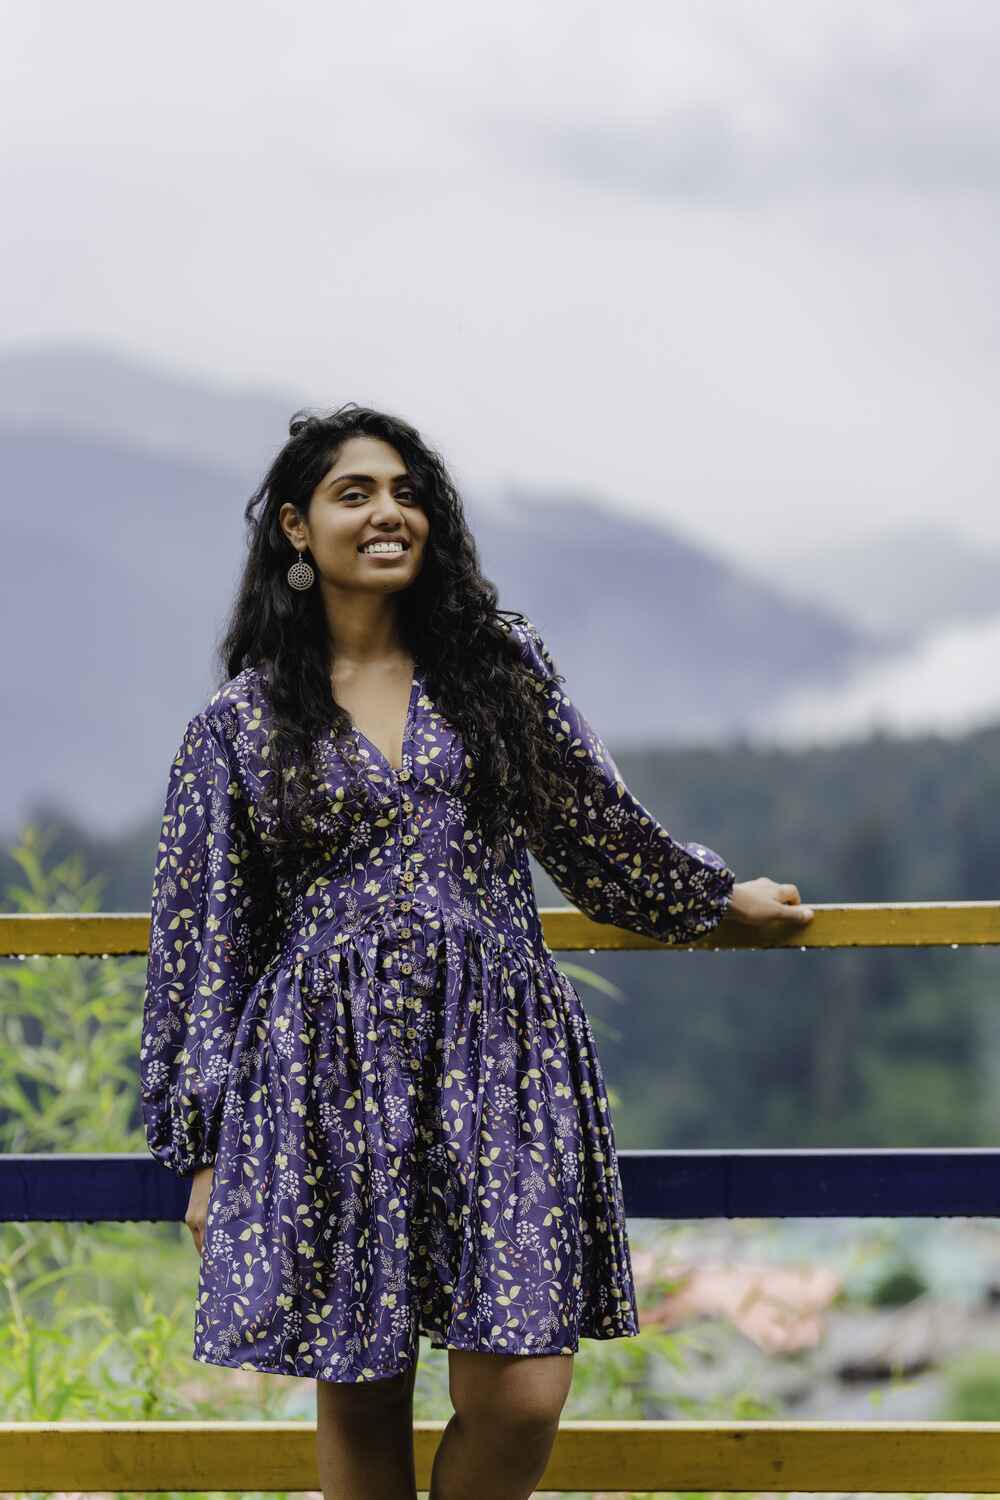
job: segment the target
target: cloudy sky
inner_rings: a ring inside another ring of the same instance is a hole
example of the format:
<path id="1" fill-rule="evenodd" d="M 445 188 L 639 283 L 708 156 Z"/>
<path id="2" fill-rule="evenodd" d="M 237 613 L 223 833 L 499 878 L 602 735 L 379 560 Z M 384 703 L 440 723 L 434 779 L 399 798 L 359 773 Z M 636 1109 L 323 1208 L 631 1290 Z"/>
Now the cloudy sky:
<path id="1" fill-rule="evenodd" d="M 461 484 L 540 480 L 654 515 L 748 563 L 911 521 L 947 519 L 971 537 L 998 543 L 996 386 L 1000 352 L 997 236 L 1000 177 L 1000 11 L 990 0 L 640 3 L 385 4 L 356 6 L 178 1 L 155 10 L 130 0 L 4 0 L 0 167 L 8 226 L 0 288 L 0 325 L 9 344 L 89 336 L 191 373 L 291 390 L 322 406 L 350 399 L 388 406 L 413 420 L 452 464 Z"/>

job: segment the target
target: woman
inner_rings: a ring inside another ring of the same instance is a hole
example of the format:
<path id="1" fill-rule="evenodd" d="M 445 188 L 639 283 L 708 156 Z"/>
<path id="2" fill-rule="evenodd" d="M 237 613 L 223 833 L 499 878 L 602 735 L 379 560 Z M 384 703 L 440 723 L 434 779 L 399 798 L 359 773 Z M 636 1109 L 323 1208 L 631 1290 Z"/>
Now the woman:
<path id="1" fill-rule="evenodd" d="M 187 1218 L 201 1259 L 193 1357 L 206 1363 L 316 1378 L 320 1469 L 325 1493 L 412 1494 L 411 1399 L 420 1332 L 448 1351 L 455 1412 L 435 1460 L 435 1494 L 528 1495 L 545 1466 L 580 1339 L 635 1336 L 638 1320 L 614 1136 L 600 1060 L 583 1003 L 544 942 L 527 862 L 530 849 L 572 903 L 591 916 L 676 945 L 704 937 L 724 918 L 762 926 L 811 920 L 795 886 L 761 878 L 743 884 L 711 848 L 677 841 L 629 793 L 608 750 L 568 695 L 538 629 L 516 611 L 499 611 L 444 463 L 403 420 L 351 404 L 326 417 L 300 415 L 247 509 L 249 553 L 220 658 L 225 682 L 188 724 L 170 771 L 155 875 L 140 1070 L 149 1151 L 192 1185 Z"/>

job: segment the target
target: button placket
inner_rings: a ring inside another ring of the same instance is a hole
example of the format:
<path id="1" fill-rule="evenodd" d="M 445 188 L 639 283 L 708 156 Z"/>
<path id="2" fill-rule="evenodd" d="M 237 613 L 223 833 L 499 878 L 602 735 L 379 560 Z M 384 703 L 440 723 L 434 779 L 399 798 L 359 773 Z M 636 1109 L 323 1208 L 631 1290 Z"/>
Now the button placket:
<path id="1" fill-rule="evenodd" d="M 404 861 L 405 851 L 417 843 L 417 838 L 411 830 L 411 826 L 401 818 L 402 827 L 397 826 L 400 844 L 404 847 Z M 411 894 L 414 877 L 413 871 L 396 866 L 396 872 L 403 885 L 403 890 L 407 895 Z M 400 954 L 400 974 L 409 976 L 414 972 L 413 954 L 402 950 Z M 401 793 L 401 809 L 407 820 L 415 809 L 415 802 L 404 789 Z M 414 933 L 408 919 L 404 916 L 404 924 L 397 931 L 399 939 L 412 940 Z M 404 760 L 404 765 L 397 774 L 398 780 L 405 783 L 410 780 L 411 773 Z M 400 903 L 401 912 L 409 913 L 412 908 L 412 901 L 406 900 Z"/>

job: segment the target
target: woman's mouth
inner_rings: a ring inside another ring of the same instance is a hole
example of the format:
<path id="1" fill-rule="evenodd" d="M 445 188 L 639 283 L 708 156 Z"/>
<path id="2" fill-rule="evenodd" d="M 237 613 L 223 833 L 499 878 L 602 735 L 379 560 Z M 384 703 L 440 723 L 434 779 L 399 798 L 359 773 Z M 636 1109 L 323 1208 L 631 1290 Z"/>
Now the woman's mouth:
<path id="1" fill-rule="evenodd" d="M 398 542 L 383 542 L 366 544 L 358 549 L 362 556 L 387 557 L 396 557 L 402 555 L 407 549 L 403 543 Z"/>

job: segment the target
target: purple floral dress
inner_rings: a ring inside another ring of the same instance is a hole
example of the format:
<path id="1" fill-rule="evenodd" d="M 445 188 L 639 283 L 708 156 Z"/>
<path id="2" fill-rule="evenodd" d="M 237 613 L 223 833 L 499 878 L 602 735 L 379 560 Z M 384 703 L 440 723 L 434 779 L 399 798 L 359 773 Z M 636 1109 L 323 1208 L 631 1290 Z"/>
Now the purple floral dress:
<path id="1" fill-rule="evenodd" d="M 193 1358 L 211 1364 L 332 1381 L 378 1380 L 410 1369 L 423 1332 L 435 1347 L 512 1354 L 576 1353 L 580 1338 L 635 1336 L 639 1327 L 618 1162 L 602 1067 L 582 1000 L 543 940 L 523 830 L 512 826 L 498 855 L 482 848 L 462 801 L 472 759 L 432 699 L 418 666 L 410 695 L 400 770 L 355 728 L 362 787 L 331 738 L 322 746 L 325 808 L 296 879 L 273 875 L 260 838 L 269 711 L 262 678 L 252 667 L 227 682 L 189 722 L 170 771 L 155 873 L 139 1074 L 147 1143 L 153 1156 L 181 1177 L 214 1163 L 195 1312 Z M 507 623 L 548 707 L 547 722 L 577 791 L 531 851 L 572 903 L 590 916 L 677 945 L 702 937 L 722 919 L 736 876 L 718 854 L 698 843 L 679 844 L 628 791 L 608 750 L 554 677 L 555 665 L 534 625 Z"/>

